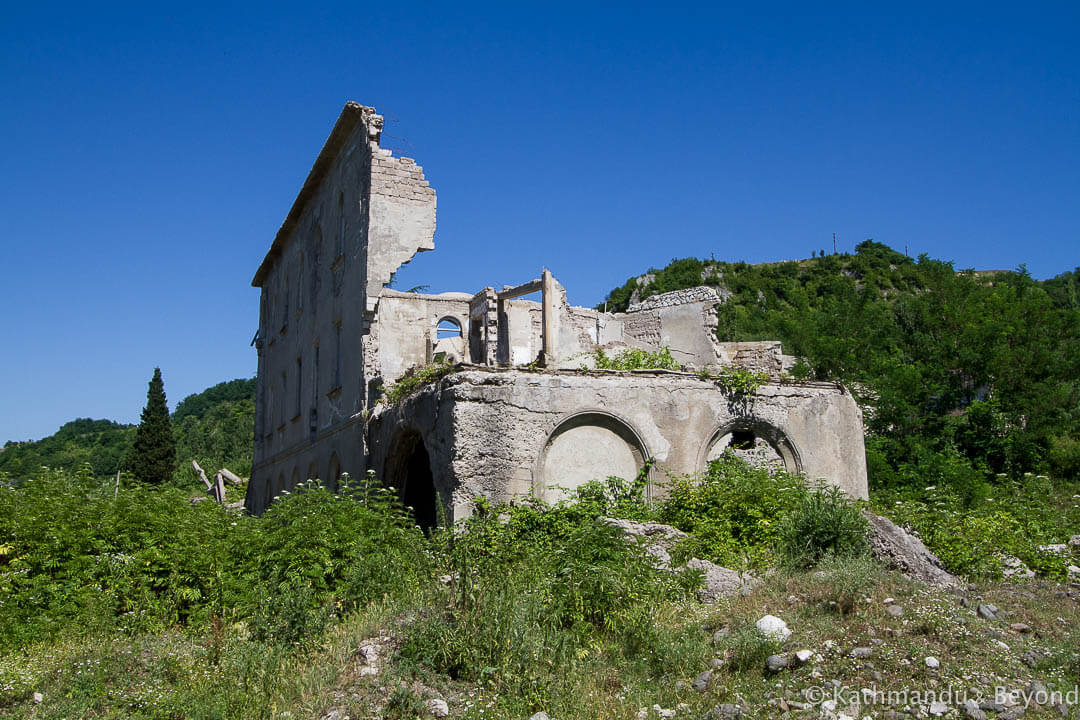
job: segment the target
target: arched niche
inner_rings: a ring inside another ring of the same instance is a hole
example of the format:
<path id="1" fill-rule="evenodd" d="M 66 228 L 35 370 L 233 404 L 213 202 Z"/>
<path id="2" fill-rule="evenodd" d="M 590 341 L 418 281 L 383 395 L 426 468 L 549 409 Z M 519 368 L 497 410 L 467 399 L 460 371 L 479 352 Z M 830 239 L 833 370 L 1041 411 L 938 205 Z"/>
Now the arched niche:
<path id="1" fill-rule="evenodd" d="M 763 465 L 782 468 L 791 473 L 801 473 L 803 469 L 801 458 L 797 449 L 780 429 L 767 422 L 751 418 L 742 418 L 732 422 L 726 423 L 717 428 L 703 448 L 699 458 L 698 467 L 703 470 L 707 468 L 709 462 L 719 458 L 726 450 L 754 465 Z"/>
<path id="2" fill-rule="evenodd" d="M 638 434 L 627 421 L 604 411 L 591 410 L 574 414 L 560 421 L 546 439 L 534 470 L 533 483 L 534 494 L 547 502 L 553 503 L 571 496 L 578 487 L 593 480 L 602 480 L 614 475 L 628 481 L 634 479 L 644 466 L 649 455 L 644 443 Z"/>

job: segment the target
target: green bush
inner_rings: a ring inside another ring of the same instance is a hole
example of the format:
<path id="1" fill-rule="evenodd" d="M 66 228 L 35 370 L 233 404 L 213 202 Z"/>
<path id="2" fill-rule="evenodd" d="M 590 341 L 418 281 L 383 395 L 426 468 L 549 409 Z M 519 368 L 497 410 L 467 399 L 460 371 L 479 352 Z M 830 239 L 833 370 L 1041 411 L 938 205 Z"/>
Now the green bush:
<path id="1" fill-rule="evenodd" d="M 211 501 L 191 505 L 187 494 L 177 489 L 122 485 L 119 491 L 88 476 L 69 478 L 47 471 L 17 487 L 0 487 L 0 607 L 5 621 L 0 624 L 0 646 L 14 646 L 78 626 L 87 632 L 115 628 L 130 632 L 150 631 L 180 624 L 205 624 L 213 615 L 231 621 L 280 615 L 285 624 L 312 626 L 308 621 L 296 623 L 301 604 L 316 615 L 328 602 L 338 614 L 388 596 L 405 606 L 419 597 L 433 575 L 432 557 L 421 532 L 392 494 L 364 483 L 335 494 L 314 484 L 305 484 L 296 492 L 284 495 L 262 518 L 236 514 Z M 291 595 L 279 598 L 285 579 Z"/>
<path id="2" fill-rule="evenodd" d="M 868 550 L 867 538 L 868 524 L 856 504 L 835 486 L 804 494 L 780 523 L 778 534 L 780 553 L 785 563 L 793 566 L 810 567 L 828 555 L 840 557 L 851 557 L 863 554 Z"/>
<path id="3" fill-rule="evenodd" d="M 799 477 L 779 469 L 752 465 L 732 454 L 724 454 L 720 459 L 711 462 L 705 475 L 677 477 L 672 481 L 667 498 L 659 505 L 658 514 L 660 520 L 690 534 L 691 538 L 676 550 L 683 557 L 697 556 L 731 568 L 765 568 L 775 563 L 780 519 L 797 506 L 808 491 Z"/>
<path id="4" fill-rule="evenodd" d="M 853 611 L 857 603 L 875 583 L 880 574 L 881 568 L 877 561 L 867 553 L 851 555 L 825 554 L 818 563 L 816 571 L 807 577 L 807 587 L 804 594 L 808 601 L 817 604 L 827 611 L 845 615 Z"/>
<path id="5" fill-rule="evenodd" d="M 929 549 L 936 553 L 951 572 L 973 579 L 992 579 L 1001 577 L 1001 554 L 1016 556 L 1042 576 L 1065 580 L 1070 558 L 1040 551 L 1038 546 L 1067 541 L 1080 525 L 1080 508 L 1073 496 L 1080 493 L 1080 485 L 1052 480 L 1048 477 L 1027 474 L 1016 480 L 1001 476 L 974 505 L 969 505 L 964 494 L 954 487 L 933 485 L 923 487 L 882 490 L 872 494 L 876 511 L 888 516 L 895 522 L 915 529 Z"/>
<path id="6" fill-rule="evenodd" d="M 666 346 L 657 351 L 653 352 L 635 348 L 629 348 L 621 350 L 614 355 L 608 356 L 602 348 L 594 351 L 593 356 L 596 368 L 623 371 L 650 369 L 681 370 L 682 366 L 671 356 L 670 349 Z"/>
<path id="7" fill-rule="evenodd" d="M 551 507 L 535 500 L 516 505 L 481 506 L 471 519 L 435 538 L 446 567 L 452 570 L 453 581 L 434 610 L 409 628 L 402 652 L 406 658 L 454 677 L 486 682 L 499 691 L 528 697 L 553 693 L 561 677 L 571 674 L 597 649 L 630 659 L 659 640 L 641 630 L 654 606 L 686 596 L 693 581 L 655 568 L 643 550 L 616 528 L 597 521 L 592 511 L 570 502 Z"/>

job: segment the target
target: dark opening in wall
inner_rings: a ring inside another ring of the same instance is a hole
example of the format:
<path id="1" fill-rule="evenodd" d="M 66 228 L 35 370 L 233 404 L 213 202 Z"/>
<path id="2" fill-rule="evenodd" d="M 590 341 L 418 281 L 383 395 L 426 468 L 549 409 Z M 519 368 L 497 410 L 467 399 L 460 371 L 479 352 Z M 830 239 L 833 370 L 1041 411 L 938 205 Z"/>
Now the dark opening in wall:
<path id="1" fill-rule="evenodd" d="M 755 433 L 751 430 L 737 430 L 732 432 L 729 447 L 736 450 L 752 450 L 755 445 Z"/>
<path id="2" fill-rule="evenodd" d="M 426 531 L 437 524 L 437 496 L 430 467 L 430 459 L 422 441 L 418 438 L 404 467 L 405 476 L 401 491 L 403 505 L 412 507 L 417 524 Z"/>

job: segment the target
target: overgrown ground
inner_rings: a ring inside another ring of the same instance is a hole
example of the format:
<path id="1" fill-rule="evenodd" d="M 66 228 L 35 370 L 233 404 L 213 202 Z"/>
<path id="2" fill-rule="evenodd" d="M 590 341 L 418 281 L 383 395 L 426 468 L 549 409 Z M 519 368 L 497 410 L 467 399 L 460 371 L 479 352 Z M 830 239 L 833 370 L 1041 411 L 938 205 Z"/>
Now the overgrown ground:
<path id="1" fill-rule="evenodd" d="M 836 711 L 858 718 L 929 706 L 928 692 L 992 696 L 997 688 L 1069 691 L 1080 682 L 1080 588 L 1056 582 L 1053 567 L 1028 584 L 978 580 L 957 594 L 917 585 L 869 560 L 851 532 L 850 504 L 815 505 L 796 477 L 752 468 L 728 457 L 702 477 L 674 482 L 670 500 L 650 508 L 640 501 L 641 481 L 590 484 L 570 505 L 481 506 L 466 525 L 424 536 L 390 494 L 363 483 L 338 496 L 313 485 L 281 498 L 263 518 L 246 517 L 205 502 L 192 507 L 184 493 L 168 489 L 113 488 L 49 473 L 0 494 L 0 717 L 41 718 L 429 718 L 441 699 L 455 718 L 526 718 L 542 710 L 552 718 L 700 718 L 711 712 L 760 717 L 820 717 L 826 700 L 838 700 Z M 675 560 L 692 555 L 755 571 L 765 580 L 754 592 L 707 606 L 695 600 L 698 575 L 656 569 L 643 549 L 597 518 L 607 515 L 666 521 L 691 533 Z M 1034 497 L 1009 503 L 1033 543 L 1059 541 L 1062 530 Z M 765 613 L 782 617 L 794 633 L 783 643 L 770 642 L 752 627 Z M 765 667 L 768 655 L 812 650 L 808 663 L 771 674 Z M 792 540 L 809 532 L 830 552 L 817 562 Z M 1052 502 L 1068 503 L 1077 488 L 1058 486 Z M 856 695 L 866 688 L 880 690 L 879 703 L 863 703 Z M 997 605 L 995 618 L 979 617 L 979 604 Z M 1026 713 L 1058 716 L 1056 708 L 1031 706 Z M 1009 526 L 993 526 L 1005 542 Z"/>

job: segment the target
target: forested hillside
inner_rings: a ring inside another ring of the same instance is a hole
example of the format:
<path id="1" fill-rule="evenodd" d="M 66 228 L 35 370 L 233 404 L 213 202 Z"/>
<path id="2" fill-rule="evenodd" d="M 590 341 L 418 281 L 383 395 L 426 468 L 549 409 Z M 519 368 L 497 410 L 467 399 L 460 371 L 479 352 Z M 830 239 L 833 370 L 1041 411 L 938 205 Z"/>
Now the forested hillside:
<path id="1" fill-rule="evenodd" d="M 189 460 L 196 459 L 208 470 L 225 467 L 245 477 L 251 472 L 255 379 L 238 379 L 221 383 L 199 393 L 188 396 L 178 403 L 171 417 L 180 466 L 174 478 L 179 482 L 195 481 Z M 0 471 L 17 480 L 32 476 L 43 467 L 74 472 L 87 466 L 94 477 L 112 475 L 125 468 L 124 462 L 133 442 L 135 427 L 106 420 L 78 419 L 64 425 L 53 435 L 37 441 L 7 442 L 0 454 Z"/>
<path id="2" fill-rule="evenodd" d="M 922 256 L 915 260 L 868 239 L 853 253 L 761 265 L 684 258 L 629 281 L 608 295 L 607 309 L 624 310 L 631 302 L 660 293 L 707 283 L 729 298 L 720 309 L 717 333 L 721 340 L 781 339 L 786 352 L 807 359 L 795 372 L 802 377 L 842 380 L 850 387 L 866 411 L 871 489 L 944 482 L 973 500 L 999 473 L 1015 479 L 1028 472 L 1048 472 L 1063 478 L 1075 478 L 1080 468 L 1080 308 L 1076 270 L 1040 283 L 1025 271 L 957 272 L 951 263 Z"/>

